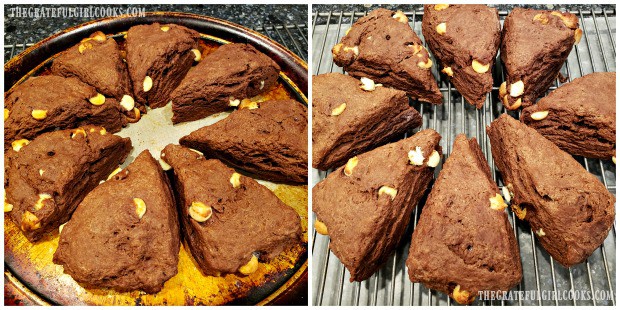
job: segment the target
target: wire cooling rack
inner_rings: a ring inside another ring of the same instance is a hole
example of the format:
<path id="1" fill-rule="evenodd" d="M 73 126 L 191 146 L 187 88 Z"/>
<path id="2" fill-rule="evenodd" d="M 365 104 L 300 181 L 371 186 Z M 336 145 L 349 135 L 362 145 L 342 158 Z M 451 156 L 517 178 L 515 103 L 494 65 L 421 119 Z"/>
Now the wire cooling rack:
<path id="1" fill-rule="evenodd" d="M 584 263 L 567 269 L 555 262 L 537 242 L 528 225 L 521 221 L 515 221 L 515 216 L 511 211 L 506 211 L 519 245 L 524 278 L 519 285 L 511 290 L 513 299 L 489 301 L 476 300 L 475 305 L 615 305 L 616 265 L 616 229 L 614 225 L 603 245 Z M 411 223 L 401 243 L 385 265 L 367 281 L 349 283 L 349 273 L 340 261 L 329 250 L 329 238 L 313 231 L 312 262 L 313 305 L 455 305 L 447 295 L 427 288 L 422 284 L 410 282 L 405 266 L 411 233 L 415 228 L 424 200 L 414 210 Z M 455 136 L 460 133 L 477 139 L 499 186 L 503 186 L 500 175 L 493 162 L 489 141 L 484 127 L 506 110 L 498 99 L 498 89 L 504 78 L 499 54 L 493 69 L 494 83 L 493 91 L 488 95 L 483 108 L 479 110 L 468 104 L 447 80 L 433 66 L 432 71 L 444 96 L 444 104 L 434 107 L 426 103 L 413 102 L 413 106 L 424 116 L 422 128 L 410 131 L 408 136 L 421 129 L 432 128 L 442 134 L 443 161 L 449 156 Z M 615 9 L 600 9 L 570 11 L 579 17 L 580 26 L 584 32 L 581 43 L 573 49 L 560 73 L 571 80 L 592 72 L 615 71 Z M 344 72 L 332 62 L 331 49 L 357 19 L 365 15 L 369 11 L 328 11 L 312 13 L 313 73 Z M 616 166 L 609 160 L 598 160 L 575 157 L 587 170 L 597 176 L 614 195 L 616 191 Z M 420 6 L 412 6 L 410 12 L 405 12 L 414 31 L 423 39 L 421 32 L 422 10 Z M 312 169 L 313 185 L 325 177 L 329 172 Z M 502 24 L 509 11 L 499 11 Z M 558 87 L 560 83 L 557 79 L 550 91 Z M 312 213 L 311 224 L 316 219 Z M 577 294 L 568 294 L 571 290 Z M 596 298 L 587 298 L 588 294 Z"/>

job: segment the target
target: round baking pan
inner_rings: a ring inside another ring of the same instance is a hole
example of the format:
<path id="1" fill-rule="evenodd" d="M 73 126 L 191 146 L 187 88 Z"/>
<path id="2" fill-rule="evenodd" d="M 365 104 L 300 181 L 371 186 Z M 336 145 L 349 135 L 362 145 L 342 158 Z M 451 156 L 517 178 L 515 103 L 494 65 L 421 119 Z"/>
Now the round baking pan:
<path id="1" fill-rule="evenodd" d="M 166 282 L 162 291 L 155 294 L 147 294 L 137 291 L 121 293 L 105 289 L 85 289 L 63 272 L 62 266 L 53 264 L 51 260 L 57 246 L 58 234 L 54 233 L 34 244 L 26 240 L 16 226 L 5 216 L 5 295 L 8 290 L 16 300 L 22 299 L 38 304 L 80 305 L 202 305 L 225 304 L 284 304 L 307 294 L 307 243 L 302 244 L 283 253 L 273 260 L 261 265 L 258 272 L 246 277 L 227 275 L 223 277 L 210 277 L 201 274 L 190 254 L 182 247 L 179 260 L 179 273 Z M 259 96 L 260 100 L 292 98 L 306 105 L 308 78 L 306 63 L 283 46 L 252 30 L 230 22 L 210 17 L 176 12 L 153 12 L 143 17 L 121 16 L 101 19 L 67 29 L 35 44 L 5 64 L 5 91 L 31 76 L 48 74 L 49 66 L 55 55 L 73 46 L 97 30 L 118 39 L 120 47 L 124 46 L 123 35 L 130 27 L 138 24 L 161 23 L 174 23 L 193 29 L 201 33 L 202 40 L 201 45 L 206 52 L 226 43 L 249 43 L 278 63 L 282 70 L 277 88 Z M 298 212 L 301 218 L 305 241 L 307 239 L 307 186 L 293 186 L 260 181 L 268 187 L 284 202 Z M 223 113 L 201 123 L 190 126 L 174 126 L 176 131 L 182 130 L 182 134 L 189 134 L 188 128 L 211 123 L 228 115 Z M 142 119 L 165 112 L 164 108 L 149 111 Z M 157 153 L 161 149 L 150 150 Z"/>

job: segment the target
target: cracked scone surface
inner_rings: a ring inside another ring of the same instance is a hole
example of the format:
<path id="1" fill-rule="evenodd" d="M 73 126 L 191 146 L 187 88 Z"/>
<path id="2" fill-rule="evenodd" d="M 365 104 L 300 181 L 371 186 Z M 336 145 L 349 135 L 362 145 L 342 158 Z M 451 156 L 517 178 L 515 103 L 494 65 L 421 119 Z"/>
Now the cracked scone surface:
<path id="1" fill-rule="evenodd" d="M 424 47 L 420 39 L 411 28 L 406 17 L 397 15 L 397 12 L 380 8 L 357 20 L 337 45 L 332 50 L 333 59 L 335 63 L 356 78 L 367 77 L 381 84 L 406 91 L 408 95 L 415 99 L 435 104 L 442 104 L 442 97 L 435 79 L 430 69 L 432 65 L 428 51 Z"/>
<path id="2" fill-rule="evenodd" d="M 335 170 L 313 188 L 312 205 L 318 221 L 325 224 L 330 240 L 330 248 L 350 272 L 350 281 L 362 281 L 368 278 L 379 269 L 401 240 L 411 217 L 412 210 L 424 193 L 433 177 L 434 168 L 427 165 L 430 156 L 435 150 L 441 155 L 440 136 L 435 130 L 428 129 L 419 132 L 409 138 L 377 148 L 369 152 L 357 156 L 357 164 L 345 174 L 346 165 Z M 422 152 L 424 159 L 421 165 L 410 164 L 408 153 L 417 149 Z M 385 185 L 397 191 L 393 198 L 387 193 L 378 194 Z"/>
<path id="3" fill-rule="evenodd" d="M 64 266 L 64 272 L 85 287 L 104 287 L 122 291 L 140 290 L 152 294 L 161 290 L 165 281 L 176 274 L 180 248 L 179 225 L 170 185 L 159 163 L 145 150 L 128 166 L 109 180 L 99 185 L 86 196 L 60 234 L 59 244 L 54 256 L 54 263 Z M 140 199 L 144 204 L 141 217 L 138 213 L 136 199 Z"/>
<path id="4" fill-rule="evenodd" d="M 426 287 L 443 292 L 460 302 L 453 294 L 456 285 L 473 295 L 477 296 L 479 291 L 506 291 L 518 284 L 523 276 L 518 246 L 506 213 L 503 208 L 499 210 L 491 208 L 490 199 L 501 193 L 492 178 L 490 169 L 475 138 L 468 140 L 465 135 L 461 134 L 456 137 L 452 152 L 444 164 L 435 182 L 413 233 L 409 253 L 406 264 L 411 282 L 422 282 Z"/>
<path id="5" fill-rule="evenodd" d="M 220 112 L 232 109 L 231 101 L 240 100 L 253 97 L 270 89 L 277 83 L 280 68 L 272 59 L 257 50 L 249 44 L 232 43 L 220 46 L 216 51 L 203 58 L 186 76 L 172 94 L 173 123 L 195 120 Z"/>
<path id="6" fill-rule="evenodd" d="M 260 256 L 261 261 L 267 261 L 275 257 L 286 249 L 301 242 L 301 231 L 300 218 L 294 210 L 283 203 L 268 189 L 251 178 L 242 176 L 237 179 L 238 183 L 233 184 L 235 171 L 216 159 L 208 159 L 185 147 L 170 144 L 162 152 L 162 159 L 172 167 L 180 217 L 183 229 L 183 234 L 188 246 L 202 273 L 206 275 L 220 275 L 239 272 L 239 268 L 249 262 L 253 254 Z M 199 202 L 209 207 L 212 213 L 206 221 L 198 221 L 191 216 L 189 211 L 193 204 Z"/>
<path id="7" fill-rule="evenodd" d="M 471 104 L 479 108 L 483 106 L 487 93 L 491 92 L 493 85 L 492 69 L 499 46 L 501 34 L 499 16 L 496 8 L 490 8 L 485 5 L 452 5 L 438 11 L 434 5 L 424 5 L 424 14 L 422 20 L 422 30 L 425 40 L 433 54 L 441 65 L 438 69 L 449 73 L 450 79 L 461 95 Z M 487 68 L 477 68 L 479 72 L 475 71 L 472 64 L 474 60 Z M 445 25 L 444 33 L 440 33 L 436 30 L 441 24 Z"/>
<path id="8" fill-rule="evenodd" d="M 164 107 L 170 100 L 171 93 L 179 84 L 194 63 L 195 55 L 192 49 L 198 49 L 199 33 L 195 31 L 179 25 L 153 23 L 155 24 L 133 26 L 127 32 L 126 46 L 127 50 L 127 64 L 136 101 L 144 105 L 148 104 L 152 108 Z M 145 88 L 145 81 L 146 77 L 150 78 L 152 86 Z"/>
<path id="9" fill-rule="evenodd" d="M 570 154 L 593 158 L 608 159 L 615 155 L 616 139 L 616 95 L 615 90 L 616 72 L 597 72 L 578 78 L 560 87 L 541 99 L 533 106 L 523 109 L 521 116 L 522 122 L 535 129 L 562 149 Z"/>
<path id="10" fill-rule="evenodd" d="M 514 197 L 511 203 L 511 207 L 519 217 L 528 222 L 540 243 L 557 262 L 567 267 L 583 262 L 603 243 L 613 223 L 615 214 L 615 198 L 596 177 L 588 172 L 570 155 L 559 148 L 536 131 L 506 114 L 503 114 L 486 128 L 490 139 L 494 161 L 502 175 L 503 183 L 512 188 Z"/>
<path id="11" fill-rule="evenodd" d="M 226 118 L 212 125 L 201 128 L 180 139 L 180 144 L 200 151 L 210 158 L 216 158 L 233 167 L 241 169 L 259 178 L 276 182 L 299 183 L 306 183 L 308 174 L 307 163 L 308 154 L 307 131 L 307 110 L 305 106 L 294 100 L 273 100 L 257 103 L 258 109 L 244 108 L 234 111 Z"/>
<path id="12" fill-rule="evenodd" d="M 391 88 L 383 87 L 377 87 L 372 91 L 365 91 L 360 88 L 360 80 L 338 73 L 329 73 L 313 77 L 313 119 L 313 167 L 325 170 L 343 165 L 349 158 L 386 143 L 392 139 L 403 134 L 408 130 L 419 127 L 423 121 L 420 114 L 411 106 L 405 92 Z"/>
<path id="13" fill-rule="evenodd" d="M 500 56 L 505 69 L 505 91 L 500 90 L 500 98 L 507 109 L 514 110 L 521 106 L 526 107 L 534 104 L 536 100 L 546 92 L 558 76 L 561 68 L 576 43 L 576 31 L 580 32 L 578 20 L 574 14 L 555 11 L 546 11 L 518 8 L 514 8 L 504 21 Z M 519 82 L 523 82 L 522 88 Z"/>
<path id="14" fill-rule="evenodd" d="M 9 93 L 5 93 L 5 120 L 4 124 L 5 136 L 5 150 L 16 139 L 32 139 L 42 133 L 52 131 L 56 129 L 68 129 L 86 125 L 95 125 L 105 127 L 107 131 L 115 133 L 128 123 L 121 111 L 118 101 L 112 98 L 106 98 L 104 103 L 100 105 L 94 105 L 88 101 L 97 95 L 96 89 L 75 78 L 67 78 L 58 76 L 46 75 L 47 76 L 32 77 L 12 89 Z M 33 114 L 35 110 L 45 111 L 38 119 L 34 118 Z"/>
<path id="15" fill-rule="evenodd" d="M 5 176 L 6 202 L 12 204 L 13 208 L 7 215 L 22 229 L 22 233 L 32 242 L 39 240 L 46 234 L 68 221 L 71 215 L 82 199 L 117 167 L 124 161 L 131 149 L 131 140 L 103 132 L 101 127 L 85 126 L 72 130 L 61 130 L 43 134 L 17 151 L 9 148 L 5 154 Z"/>

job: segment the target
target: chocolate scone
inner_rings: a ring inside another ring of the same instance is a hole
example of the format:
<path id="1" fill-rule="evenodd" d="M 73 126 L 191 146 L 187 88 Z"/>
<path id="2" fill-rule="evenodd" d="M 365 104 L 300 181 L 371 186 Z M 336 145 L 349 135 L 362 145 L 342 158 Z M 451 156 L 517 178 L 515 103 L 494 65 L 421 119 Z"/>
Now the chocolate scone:
<path id="1" fill-rule="evenodd" d="M 492 69 L 499 46 L 501 37 L 499 16 L 496 8 L 490 8 L 485 5 L 456 5 L 436 4 L 434 5 L 424 5 L 424 13 L 422 21 L 422 30 L 425 40 L 433 54 L 443 67 L 442 72 L 449 76 L 451 81 L 459 92 L 470 104 L 475 105 L 478 109 L 483 106 L 487 93 L 491 92 L 493 84 Z"/>
<path id="2" fill-rule="evenodd" d="M 196 120 L 220 112 L 228 110 L 239 105 L 241 100 L 252 97 L 268 90 L 276 84 L 280 68 L 272 59 L 257 50 L 249 44 L 237 44 L 233 43 L 221 46 L 214 52 L 208 55 L 194 68 L 190 71 L 171 95 L 173 115 L 172 119 L 173 123 Z"/>
<path id="3" fill-rule="evenodd" d="M 63 265 L 65 272 L 82 285 L 86 287 L 111 288 L 119 292 L 139 290 L 149 293 L 156 293 L 162 289 L 164 282 L 176 274 L 180 247 L 179 224 L 170 185 L 159 163 L 145 149 L 131 164 L 108 180 L 98 186 L 84 198 L 70 220 L 62 229 L 58 246 L 53 259 L 55 264 Z"/>
<path id="4" fill-rule="evenodd" d="M 212 125 L 201 128 L 180 139 L 182 145 L 201 151 L 209 158 L 216 158 L 232 166 L 243 170 L 259 178 L 276 182 L 301 183 L 307 183 L 307 159 L 308 155 L 307 136 L 307 111 L 305 106 L 294 100 L 274 100 L 257 103 L 246 101 L 242 102 L 239 110 L 233 112 L 226 118 Z"/>
<path id="5" fill-rule="evenodd" d="M 406 263 L 411 281 L 423 283 L 426 287 L 443 292 L 459 303 L 466 304 L 473 302 L 479 291 L 507 291 L 519 283 L 522 276 L 522 270 L 518 246 L 511 226 L 504 210 L 507 206 L 496 184 L 492 179 L 489 167 L 475 138 L 468 140 L 465 135 L 461 134 L 456 137 L 452 152 L 444 164 L 427 200 L 413 234 L 408 258 Z"/>
<path id="6" fill-rule="evenodd" d="M 442 104 L 442 95 L 431 71 L 432 63 L 428 52 L 419 38 L 409 25 L 408 19 L 402 11 L 395 12 L 381 8 L 371 12 L 366 16 L 357 20 L 337 45 L 333 47 L 332 52 L 334 62 L 356 78 L 366 77 L 384 85 L 402 90 L 414 99 L 436 104 Z"/>
<path id="7" fill-rule="evenodd" d="M 440 161 L 441 148 L 439 144 L 441 136 L 431 128 L 419 132 L 409 138 L 385 145 L 368 152 L 349 159 L 346 165 L 329 174 L 325 179 L 315 185 L 312 198 L 313 206 L 317 219 L 314 225 L 317 232 L 330 237 L 330 248 L 351 274 L 350 281 L 362 281 L 368 278 L 379 269 L 400 241 L 410 220 L 412 210 L 424 193 L 433 177 L 434 170 Z"/>
<path id="8" fill-rule="evenodd" d="M 159 23 L 133 26 L 127 32 L 126 44 L 127 48 L 127 64 L 136 101 L 144 105 L 148 104 L 151 108 L 157 108 L 165 106 L 170 100 L 170 94 L 177 87 L 196 59 L 200 60 L 200 51 L 198 47 L 199 34 L 195 31 L 179 25 L 173 24 L 160 25 Z"/>
<path id="9" fill-rule="evenodd" d="M 500 86 L 499 93 L 500 99 L 508 110 L 513 110 L 522 106 L 526 107 L 531 105 L 546 92 L 556 78 L 574 45 L 579 43 L 582 33 L 575 15 L 567 12 L 532 10 L 517 7 L 513 9 L 504 21 L 501 48 L 501 57 L 505 70 L 505 82 Z"/>
<path id="10" fill-rule="evenodd" d="M 161 159 L 172 167 L 183 234 L 187 245 L 203 274 L 217 276 L 230 273 L 250 274 L 257 270 L 259 259 L 263 261 L 272 259 L 286 249 L 301 242 L 301 231 L 300 218 L 294 210 L 283 203 L 268 189 L 251 178 L 242 176 L 216 159 L 208 159 L 185 147 L 170 144 L 161 152 Z"/>
<path id="11" fill-rule="evenodd" d="M 117 100 L 112 98 L 106 98 L 92 87 L 75 78 L 69 78 L 49 75 L 45 76 L 33 77 L 18 85 L 5 95 L 4 125 L 5 133 L 5 149 L 16 139 L 31 139 L 42 133 L 58 129 L 70 129 L 85 125 L 95 125 L 105 127 L 107 131 L 114 133 L 118 131 L 127 124 L 127 118 L 120 112 L 121 108 Z"/>
<path id="12" fill-rule="evenodd" d="M 404 134 L 407 130 L 419 127 L 423 121 L 420 114 L 411 106 L 405 92 L 391 88 L 383 87 L 370 88 L 363 90 L 360 86 L 365 87 L 358 79 L 338 73 L 330 73 L 313 77 L 313 111 L 313 167 L 324 170 L 343 165 L 349 158 L 386 143 L 395 137 Z"/>
<path id="13" fill-rule="evenodd" d="M 129 138 L 123 138 L 107 133 L 103 127 L 85 126 L 75 129 L 44 133 L 29 143 L 25 140 L 14 143 L 12 149 L 8 149 L 5 154 L 6 168 L 5 186 L 6 192 L 5 203 L 12 205 L 12 210 L 7 214 L 23 232 L 24 236 L 33 242 L 39 240 L 44 234 L 53 230 L 69 220 L 70 216 L 83 198 L 125 160 L 131 149 L 131 142 Z"/>
<path id="14" fill-rule="evenodd" d="M 603 243 L 613 223 L 615 214 L 615 198 L 596 177 L 588 172 L 570 155 L 562 150 L 535 130 L 504 113 L 487 127 L 495 162 L 502 175 L 507 190 L 512 198 L 511 207 L 519 218 L 528 222 L 535 233 L 540 243 L 555 260 L 567 267 L 583 262 Z"/>
<path id="15" fill-rule="evenodd" d="M 616 95 L 615 90 L 616 72 L 600 72 L 590 74 L 563 85 L 538 101 L 538 103 L 522 110 L 521 119 L 524 123 L 533 128 L 568 153 L 592 158 L 609 159 L 615 156 L 616 138 Z"/>
<path id="16" fill-rule="evenodd" d="M 135 104 L 126 65 L 121 56 L 119 46 L 113 38 L 108 39 L 104 33 L 99 31 L 94 33 L 88 38 L 67 50 L 54 59 L 51 69 L 53 74 L 68 77 L 76 77 L 85 83 L 97 89 L 97 91 L 107 97 L 111 97 L 117 99 L 125 112 L 134 114 Z M 138 104 L 138 108 L 145 113 L 145 109 L 143 105 Z"/>

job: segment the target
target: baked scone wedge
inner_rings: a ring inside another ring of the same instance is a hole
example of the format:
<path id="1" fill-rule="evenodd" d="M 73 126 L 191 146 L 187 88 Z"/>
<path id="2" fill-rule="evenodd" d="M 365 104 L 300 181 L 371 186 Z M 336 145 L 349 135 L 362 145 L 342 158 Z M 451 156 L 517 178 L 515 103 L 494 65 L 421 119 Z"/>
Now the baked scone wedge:
<path id="1" fill-rule="evenodd" d="M 395 12 L 387 9 L 380 8 L 371 12 L 366 16 L 357 20 L 337 45 L 333 46 L 332 53 L 335 63 L 356 78 L 367 77 L 378 83 L 405 91 L 411 98 L 435 104 L 442 104 L 442 96 L 434 76 L 431 72 L 432 62 L 428 52 L 419 38 L 409 25 L 409 20 L 402 11 Z"/>
<path id="2" fill-rule="evenodd" d="M 132 26 L 127 32 L 126 44 L 127 52 L 126 60 L 134 94 L 134 99 L 139 103 L 154 108 L 164 107 L 169 101 L 171 93 L 179 84 L 200 54 L 198 43 L 199 39 L 198 32 L 176 24 L 166 24 L 152 23 L 154 24 Z"/>
<path id="3" fill-rule="evenodd" d="M 409 105 L 409 100 L 404 91 L 385 87 L 378 87 L 363 89 L 363 83 L 357 79 L 337 72 L 313 76 L 313 98 L 312 102 L 313 108 L 312 128 L 313 134 L 313 167 L 323 170 L 327 170 L 343 165 L 349 158 L 386 143 L 392 139 L 403 134 L 408 130 L 419 127 L 422 122 L 422 117 L 414 108 Z"/>
<path id="4" fill-rule="evenodd" d="M 490 8 L 483 4 L 443 5 L 424 5 L 424 14 L 422 20 L 422 32 L 430 50 L 441 65 L 441 71 L 448 76 L 461 95 L 471 104 L 480 109 L 483 105 L 487 94 L 492 90 L 493 84 L 492 69 L 499 46 L 501 35 L 499 16 L 496 8 Z"/>
<path id="5" fill-rule="evenodd" d="M 55 58 L 51 67 L 51 70 L 54 75 L 58 75 L 66 77 L 76 77 L 85 83 L 95 88 L 97 91 L 105 96 L 117 99 L 122 107 L 126 114 L 133 116 L 136 112 L 134 112 L 134 108 L 140 109 L 142 113 L 146 111 L 143 105 L 135 103 L 126 64 L 121 56 L 119 47 L 116 41 L 112 38 L 107 38 L 103 32 L 97 31 L 89 37 L 84 39 L 78 44 L 65 51 Z"/>
<path id="6" fill-rule="evenodd" d="M 535 103 L 536 99 L 544 95 L 556 78 L 574 45 L 579 43 L 582 33 L 576 16 L 568 12 L 550 11 L 526 9 L 517 7 L 513 9 L 504 21 L 500 54 L 505 70 L 505 82 L 500 86 L 499 93 L 500 99 L 508 110 L 515 110 L 521 106 L 526 107 Z"/>
<path id="7" fill-rule="evenodd" d="M 443 292 L 461 304 L 468 304 L 474 301 L 479 291 L 507 291 L 519 283 L 522 277 L 522 270 L 518 245 L 505 211 L 508 206 L 504 201 L 499 189 L 491 177 L 491 172 L 478 143 L 475 138 L 468 140 L 465 135 L 461 134 L 456 137 L 452 152 L 444 164 L 427 200 L 413 234 L 406 264 L 411 282 L 422 282 L 426 287 Z"/>
<path id="8" fill-rule="evenodd" d="M 151 294 L 160 291 L 166 281 L 177 273 L 180 244 L 180 238 L 178 218 L 170 185 L 159 163 L 145 150 L 139 154 L 131 164 L 91 191 L 80 204 L 69 222 L 62 228 L 58 246 L 53 259 L 54 263 L 64 266 L 64 272 L 85 287 L 110 288 L 120 292 L 140 290 Z"/>
<path id="9" fill-rule="evenodd" d="M 67 222 L 82 199 L 124 161 L 132 148 L 130 139 L 107 133 L 103 127 L 86 126 L 73 129 L 44 133 L 32 141 L 24 140 L 14 144 L 5 154 L 5 209 L 8 203 L 12 210 L 6 213 L 22 231 L 25 237 L 32 242 L 39 240 L 47 233 L 58 228 L 62 224 Z"/>
<path id="10" fill-rule="evenodd" d="M 180 139 L 180 144 L 203 152 L 207 158 L 216 158 L 233 167 L 241 169 L 258 178 L 276 182 L 295 183 L 307 183 L 307 167 L 308 150 L 307 135 L 307 111 L 305 106 L 294 100 L 273 100 L 258 103 L 247 101 L 242 102 L 239 110 L 234 111 L 226 118 L 212 125 L 201 128 Z"/>
<path id="11" fill-rule="evenodd" d="M 578 78 L 569 83 L 563 85 L 538 101 L 535 105 L 523 109 L 521 116 L 522 122 L 535 129 L 562 149 L 570 154 L 593 158 L 609 159 L 615 156 L 616 138 L 616 95 L 615 91 L 616 83 L 616 72 L 597 72 Z"/>
<path id="12" fill-rule="evenodd" d="M 4 127 L 5 149 L 10 146 L 13 141 L 21 139 L 33 139 L 39 134 L 57 129 L 69 129 L 87 125 L 103 126 L 107 131 L 112 133 L 117 132 L 128 123 L 127 117 L 122 114 L 120 105 L 116 99 L 108 98 L 97 92 L 95 88 L 86 84 L 75 78 L 69 78 L 47 75 L 30 78 L 14 88 L 9 93 L 5 94 Z"/>
<path id="13" fill-rule="evenodd" d="M 197 267 L 206 275 L 217 276 L 232 273 L 248 275 L 256 271 L 259 266 L 259 260 L 266 261 L 276 257 L 284 250 L 301 242 L 301 231 L 300 218 L 294 210 L 283 203 L 268 189 L 251 178 L 242 176 L 216 159 L 206 159 L 201 155 L 185 147 L 170 144 L 161 153 L 161 159 L 172 167 L 177 203 L 183 230 L 183 235 L 187 245 L 197 263 Z"/>
<path id="14" fill-rule="evenodd" d="M 510 202 L 513 210 L 519 218 L 528 222 L 540 243 L 557 262 L 567 267 L 583 262 L 603 243 L 613 223 L 615 214 L 615 198 L 596 177 L 584 169 L 572 156 L 558 148 L 555 144 L 543 137 L 540 133 L 504 113 L 487 127 L 495 163 L 501 173 L 506 188 L 512 198 Z"/>
<path id="15" fill-rule="evenodd" d="M 187 75 L 171 95 L 173 116 L 172 121 L 176 123 L 200 119 L 210 115 L 231 109 L 239 105 L 242 99 L 253 97 L 272 88 L 276 83 L 279 75 L 280 67 L 269 57 L 248 44 L 236 43 L 223 45 L 200 61 Z"/>
<path id="16" fill-rule="evenodd" d="M 314 226 L 317 232 L 330 237 L 330 249 L 350 272 L 350 281 L 363 281 L 376 272 L 393 252 L 400 241 L 410 220 L 413 209 L 423 195 L 432 179 L 435 168 L 440 163 L 441 149 L 439 143 L 441 136 L 431 128 L 419 132 L 409 138 L 385 145 L 363 154 L 353 157 L 342 167 L 335 170 L 314 186 L 312 196 L 312 208 L 317 218 Z"/>

